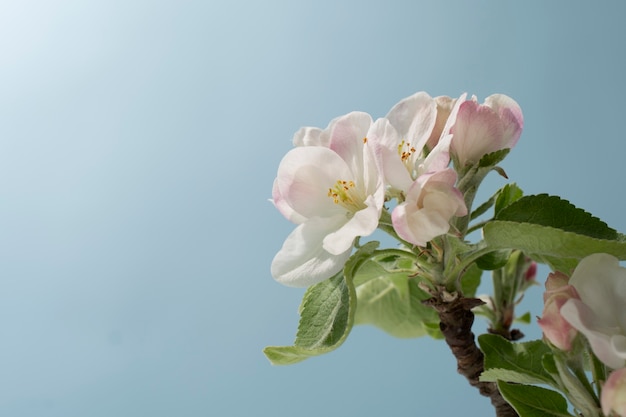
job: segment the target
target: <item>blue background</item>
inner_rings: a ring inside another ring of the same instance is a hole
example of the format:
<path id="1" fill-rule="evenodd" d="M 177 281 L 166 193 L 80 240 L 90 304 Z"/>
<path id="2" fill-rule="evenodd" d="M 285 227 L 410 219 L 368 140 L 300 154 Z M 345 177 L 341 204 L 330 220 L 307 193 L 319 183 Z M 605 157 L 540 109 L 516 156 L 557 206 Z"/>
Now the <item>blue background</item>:
<path id="1" fill-rule="evenodd" d="M 292 227 L 267 201 L 279 161 L 290 148 L 292 135 L 301 125 L 325 127 L 332 118 L 359 109 L 380 118 L 399 100 L 421 89 L 435 95 L 476 94 L 481 101 L 493 92 L 511 95 L 523 108 L 526 124 L 519 144 L 501 166 L 527 194 L 543 192 L 560 195 L 624 232 L 623 165 L 624 145 L 626 7 L 623 2 L 524 1 L 263 1 L 2 1 L 0 4 L 0 416 L 271 416 L 493 415 L 493 408 L 455 372 L 456 365 L 443 343 L 427 339 L 399 340 L 371 327 L 356 327 L 340 350 L 290 367 L 272 367 L 261 352 L 264 345 L 291 344 L 297 327 L 297 310 L 303 291 L 279 286 L 268 273 L 271 260 Z M 521 310 L 541 313 L 541 286 L 530 289 Z M 481 195 L 483 199 L 506 182 L 495 175 L 488 177 Z M 541 337 L 535 326 L 522 326 L 529 339 Z M 541 268 L 538 280 L 543 282 L 548 270 Z"/>

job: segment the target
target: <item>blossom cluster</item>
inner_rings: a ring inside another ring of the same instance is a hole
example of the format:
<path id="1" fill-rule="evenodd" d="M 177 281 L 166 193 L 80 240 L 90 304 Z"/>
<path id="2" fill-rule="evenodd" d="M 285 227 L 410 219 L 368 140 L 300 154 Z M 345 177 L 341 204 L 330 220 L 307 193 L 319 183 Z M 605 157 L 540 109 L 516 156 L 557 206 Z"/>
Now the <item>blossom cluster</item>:
<path id="1" fill-rule="evenodd" d="M 514 100 L 502 94 L 491 95 L 481 104 L 473 97 L 433 97 L 423 92 L 418 92 L 394 105 L 386 116 L 375 120 L 365 112 L 352 112 L 334 119 L 325 128 L 305 127 L 296 132 L 293 139 L 294 147 L 281 160 L 273 186 L 272 202 L 285 217 L 297 225 L 272 261 L 271 272 L 276 281 L 289 286 L 304 287 L 321 282 L 340 271 L 351 254 L 356 237 L 371 235 L 378 227 L 386 203 L 395 200 L 391 216 L 392 227 L 399 238 L 411 245 L 422 247 L 435 238 L 449 232 L 451 219 L 468 215 L 468 208 L 464 196 L 457 187 L 458 174 L 476 164 L 488 153 L 512 148 L 519 138 L 523 127 L 523 116 L 520 108 Z"/>
<path id="2" fill-rule="evenodd" d="M 569 278 L 560 272 L 550 274 L 546 283 L 546 291 L 544 295 L 544 311 L 539 323 L 547 340 L 558 349 L 570 352 L 578 342 L 587 342 L 593 353 L 611 372 L 602 390 L 601 402 L 603 413 L 608 416 L 612 412 L 619 416 L 626 416 L 626 268 L 620 266 L 617 258 L 608 254 L 598 253 L 582 259 Z"/>

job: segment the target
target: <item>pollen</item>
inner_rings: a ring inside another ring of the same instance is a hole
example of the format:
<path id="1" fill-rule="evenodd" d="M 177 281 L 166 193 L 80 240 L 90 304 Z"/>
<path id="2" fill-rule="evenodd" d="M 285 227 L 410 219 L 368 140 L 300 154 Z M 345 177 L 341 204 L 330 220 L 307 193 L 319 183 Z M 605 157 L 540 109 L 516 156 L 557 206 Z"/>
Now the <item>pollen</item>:
<path id="1" fill-rule="evenodd" d="M 403 162 L 406 162 L 416 151 L 416 150 L 410 143 L 405 141 L 406 140 L 402 140 L 397 149 L 398 150 L 398 154 Z"/>
<path id="2" fill-rule="evenodd" d="M 368 140 L 367 137 L 365 137 L 362 139 L 364 144 L 366 144 Z"/>
<path id="3" fill-rule="evenodd" d="M 347 210 L 347 215 L 350 216 L 354 213 L 367 207 L 365 203 L 366 197 L 362 189 L 352 180 L 337 180 L 332 187 L 328 188 L 327 196 L 333 200 L 334 204 L 336 204 Z"/>

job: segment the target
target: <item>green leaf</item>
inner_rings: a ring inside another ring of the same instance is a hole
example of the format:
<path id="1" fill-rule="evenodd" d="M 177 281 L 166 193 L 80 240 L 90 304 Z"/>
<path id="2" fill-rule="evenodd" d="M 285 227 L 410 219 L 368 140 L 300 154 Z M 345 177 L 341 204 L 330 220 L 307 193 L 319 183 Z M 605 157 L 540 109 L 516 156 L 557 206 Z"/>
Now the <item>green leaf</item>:
<path id="1" fill-rule="evenodd" d="M 522 343 L 513 343 L 498 335 L 490 334 L 483 334 L 477 338 L 485 357 L 485 370 L 480 377 L 480 381 L 491 381 L 504 380 L 510 382 L 530 384 L 552 384 L 552 377 L 543 369 L 542 357 L 552 351 L 546 344 L 539 340 Z"/>
<path id="2" fill-rule="evenodd" d="M 300 309 L 301 316 L 294 346 L 271 346 L 264 349 L 265 355 L 273 365 L 284 365 L 297 363 L 310 357 L 320 355 L 332 351 L 342 344 L 349 334 L 353 322 L 355 301 L 354 290 L 345 278 L 342 271 L 331 278 L 308 288 L 304 296 Z"/>
<path id="3" fill-rule="evenodd" d="M 507 156 L 511 149 L 502 149 L 485 155 L 481 158 L 478 165 L 481 168 L 488 167 L 492 167 L 500 162 Z"/>
<path id="4" fill-rule="evenodd" d="M 522 315 L 515 318 L 515 322 L 516 322 L 524 324 L 530 324 L 532 320 L 530 312 L 527 312 Z"/>
<path id="5" fill-rule="evenodd" d="M 346 263 L 343 270 L 331 278 L 308 288 L 304 295 L 300 308 L 300 320 L 294 346 L 272 346 L 264 348 L 264 353 L 273 365 L 284 365 L 298 363 L 310 357 L 327 353 L 336 349 L 345 341 L 353 326 L 356 307 L 356 295 L 353 283 L 354 273 L 364 261 L 369 258 L 378 246 L 378 242 L 369 242 L 352 255 Z"/>
<path id="6" fill-rule="evenodd" d="M 479 286 L 481 282 L 481 278 L 483 270 L 479 268 L 476 264 L 472 264 L 463 274 L 461 278 L 461 287 L 464 297 L 474 297 Z"/>
<path id="7" fill-rule="evenodd" d="M 427 293 L 421 290 L 418 285 L 421 279 L 417 276 L 412 253 L 395 250 L 377 251 L 374 256 L 361 264 L 355 274 L 354 283 L 358 300 L 355 319 L 355 324 L 371 324 L 396 337 L 407 338 L 420 337 L 429 334 L 438 337 L 438 314 L 431 308 L 423 305 L 422 301 L 430 297 Z M 412 269 L 405 269 L 410 258 Z"/>
<path id="8" fill-rule="evenodd" d="M 514 183 L 510 184 L 507 184 L 498 191 L 494 210 L 496 215 L 505 208 L 513 203 L 523 197 L 523 191 Z"/>
<path id="9" fill-rule="evenodd" d="M 573 417 L 568 411 L 567 401 L 558 392 L 535 386 L 508 383 L 502 381 L 498 381 L 497 385 L 504 399 L 513 407 L 520 417 Z"/>
<path id="10" fill-rule="evenodd" d="M 476 259 L 477 266 L 483 270 L 493 270 L 501 268 L 506 265 L 511 253 L 510 250 L 496 250 L 488 253 Z"/>
<path id="11" fill-rule="evenodd" d="M 515 221 L 503 221 L 497 220 L 488 223 L 483 228 L 484 239 L 489 246 L 494 249 L 519 249 L 535 260 L 550 265 L 552 269 L 561 271 L 568 274 L 575 268 L 579 260 L 593 253 L 608 253 L 622 260 L 626 260 L 626 243 L 620 235 L 617 240 L 601 239 L 538 224 L 522 223 Z"/>
<path id="12" fill-rule="evenodd" d="M 499 211 L 496 216 L 495 220 L 541 225 L 600 239 L 615 240 L 618 236 L 616 231 L 600 220 L 587 212 L 556 196 L 550 196 L 546 194 L 542 194 L 523 197 Z"/>
<path id="13" fill-rule="evenodd" d="M 500 190 L 499 190 L 492 196 L 486 201 L 480 205 L 480 206 L 473 210 L 470 216 L 470 219 L 473 220 L 477 218 L 481 215 L 485 213 L 495 204 L 496 198 L 499 194 Z"/>

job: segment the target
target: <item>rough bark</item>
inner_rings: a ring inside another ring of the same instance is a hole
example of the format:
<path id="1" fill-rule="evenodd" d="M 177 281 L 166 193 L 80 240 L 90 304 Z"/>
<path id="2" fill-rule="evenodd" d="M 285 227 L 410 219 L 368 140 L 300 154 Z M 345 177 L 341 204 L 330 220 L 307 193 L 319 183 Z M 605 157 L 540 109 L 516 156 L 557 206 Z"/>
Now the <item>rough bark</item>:
<path id="1" fill-rule="evenodd" d="M 457 369 L 460 374 L 466 377 L 470 384 L 478 389 L 481 394 L 489 398 L 496 411 L 496 417 L 517 417 L 518 415 L 515 411 L 502 397 L 495 383 L 491 382 L 480 382 L 479 378 L 484 369 L 484 356 L 475 343 L 475 337 L 471 329 L 474 319 L 474 315 L 471 309 L 484 303 L 480 299 L 456 297 L 442 290 L 437 296 L 423 302 L 435 309 L 439 314 L 441 331 L 446 341 L 457 361 Z"/>

